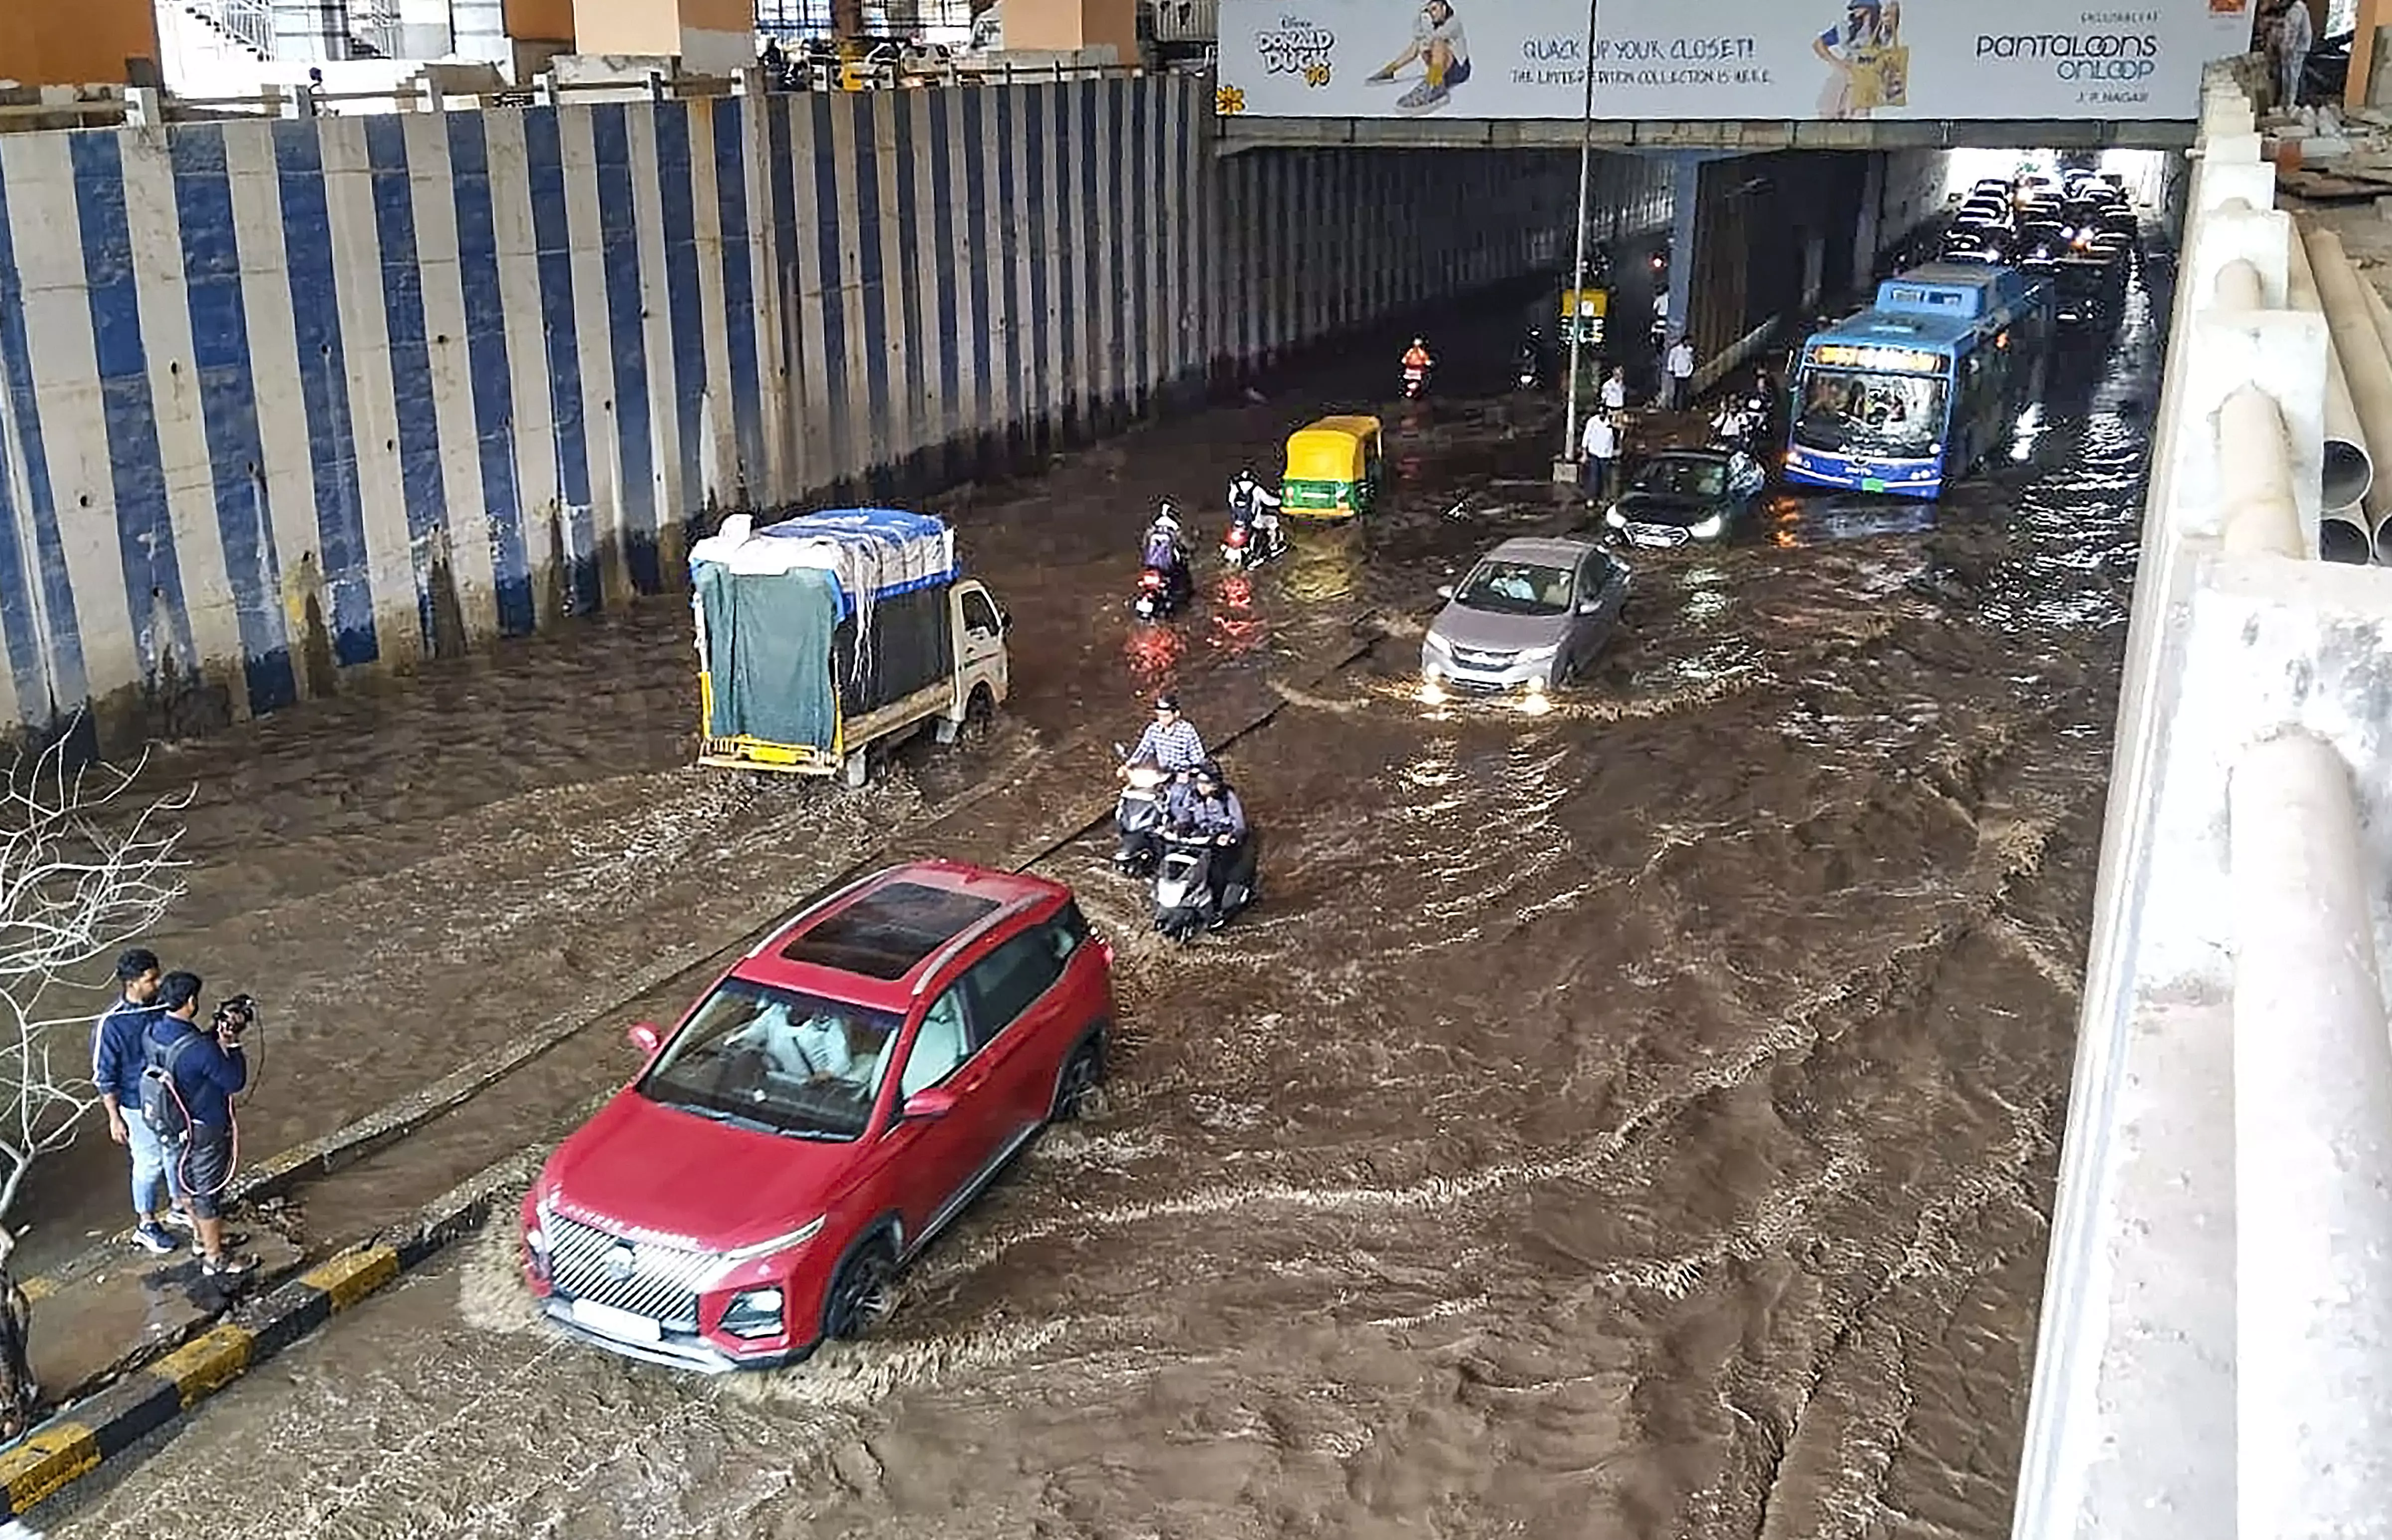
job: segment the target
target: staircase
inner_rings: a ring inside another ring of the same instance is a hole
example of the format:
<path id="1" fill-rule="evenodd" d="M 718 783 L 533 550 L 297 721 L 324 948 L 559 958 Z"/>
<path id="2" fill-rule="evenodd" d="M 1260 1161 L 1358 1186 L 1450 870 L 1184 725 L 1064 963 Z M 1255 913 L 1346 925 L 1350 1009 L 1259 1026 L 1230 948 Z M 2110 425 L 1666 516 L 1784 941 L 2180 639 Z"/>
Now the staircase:
<path id="1" fill-rule="evenodd" d="M 274 37 L 271 8 L 266 0 L 171 0 L 174 10 L 191 21 L 222 49 L 257 62 L 272 57 Z M 162 27 L 168 19 L 162 16 Z"/>

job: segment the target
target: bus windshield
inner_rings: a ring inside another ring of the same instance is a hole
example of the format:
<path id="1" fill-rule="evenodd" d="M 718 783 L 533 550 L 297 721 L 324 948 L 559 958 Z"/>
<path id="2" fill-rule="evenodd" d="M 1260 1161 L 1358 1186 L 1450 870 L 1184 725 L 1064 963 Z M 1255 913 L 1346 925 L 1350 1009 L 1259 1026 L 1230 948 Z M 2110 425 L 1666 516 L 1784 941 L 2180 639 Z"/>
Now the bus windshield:
<path id="1" fill-rule="evenodd" d="M 1859 453 L 1926 459 L 1943 436 L 1947 394 L 1946 381 L 1933 376 L 1882 374 L 1812 367 L 1805 370 L 1801 408 L 1793 427 L 1793 442 L 1799 446 L 1826 453 Z"/>

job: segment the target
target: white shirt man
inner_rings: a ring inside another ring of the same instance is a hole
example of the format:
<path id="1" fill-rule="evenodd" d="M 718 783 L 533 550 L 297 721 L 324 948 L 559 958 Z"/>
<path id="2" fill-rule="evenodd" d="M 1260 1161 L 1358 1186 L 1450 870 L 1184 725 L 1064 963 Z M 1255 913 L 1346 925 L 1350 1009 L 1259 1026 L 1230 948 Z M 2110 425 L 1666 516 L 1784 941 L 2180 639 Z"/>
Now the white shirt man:
<path id="1" fill-rule="evenodd" d="M 1604 498 L 1608 488 L 1611 468 L 1618 456 L 1619 437 L 1617 426 L 1608 412 L 1597 411 L 1588 417 L 1581 436 L 1583 460 L 1582 474 L 1588 498 L 1598 501 Z"/>
<path id="2" fill-rule="evenodd" d="M 1627 403 L 1624 372 L 1615 369 L 1605 381 L 1601 389 L 1601 404 L 1607 412 L 1619 412 L 1625 409 Z"/>
<path id="3" fill-rule="evenodd" d="M 1696 366 L 1694 352 L 1688 340 L 1682 334 L 1672 344 L 1667 355 L 1665 368 L 1669 391 L 1668 408 L 1674 410 L 1684 406 Z"/>

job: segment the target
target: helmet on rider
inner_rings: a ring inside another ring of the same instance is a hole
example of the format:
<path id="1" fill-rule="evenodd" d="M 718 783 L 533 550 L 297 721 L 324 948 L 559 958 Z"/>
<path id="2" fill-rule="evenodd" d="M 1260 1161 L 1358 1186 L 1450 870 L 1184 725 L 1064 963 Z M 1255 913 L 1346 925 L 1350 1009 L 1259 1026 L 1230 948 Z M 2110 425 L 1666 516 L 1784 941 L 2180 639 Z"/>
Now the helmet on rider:
<path id="1" fill-rule="evenodd" d="M 1220 790 L 1225 783 L 1217 763 L 1209 758 L 1197 765 L 1191 773 L 1192 783 L 1199 792 L 1209 796 Z"/>
<path id="2" fill-rule="evenodd" d="M 1153 709 L 1157 715 L 1176 716 L 1179 714 L 1179 704 L 1176 693 L 1166 692 L 1157 695 L 1153 704 Z"/>
<path id="3" fill-rule="evenodd" d="M 1257 480 L 1256 474 L 1250 465 L 1241 469 L 1235 478 L 1235 484 L 1242 487 L 1254 485 Z"/>

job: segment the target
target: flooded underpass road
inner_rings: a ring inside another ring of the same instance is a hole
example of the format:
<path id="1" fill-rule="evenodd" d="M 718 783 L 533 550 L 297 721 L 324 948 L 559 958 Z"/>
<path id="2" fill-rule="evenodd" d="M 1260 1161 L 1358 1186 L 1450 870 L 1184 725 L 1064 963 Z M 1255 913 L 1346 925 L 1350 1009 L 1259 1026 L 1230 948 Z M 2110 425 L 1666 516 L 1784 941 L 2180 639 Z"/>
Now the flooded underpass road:
<path id="1" fill-rule="evenodd" d="M 145 1459 L 46 1508 L 45 1528 L 81 1540 L 188 1533 L 199 1501 L 217 1540 L 283 1537 L 1616 1535 L 1762 1537 L 2007 1534 L 2124 632 L 2158 340 L 2138 304 L 2103 378 L 2064 382 L 2019 458 L 1922 516 L 1815 502 L 1780 508 L 1767 539 L 1720 553 L 1641 557 L 1624 632 L 1598 676 L 1544 717 L 1419 703 L 1412 634 L 1301 688 L 1285 663 L 1371 611 L 1416 630 L 1431 589 L 1476 547 L 1554 514 L 1535 478 L 1550 440 L 1503 435 L 1517 405 L 1447 403 L 1388 521 L 1252 581 L 1257 650 L 1285 705 L 1227 757 L 1265 841 L 1265 903 L 1226 934 L 1178 951 L 1145 933 L 1141 889 L 1110 874 L 1095 835 L 1047 860 L 1117 945 L 1123 1038 L 1100 1116 L 1048 1134 L 915 1267 L 888 1333 L 786 1371 L 710 1380 L 632 1365 L 557 1336 L 530 1316 L 507 1220 L 214 1399 Z M 1039 604 L 1080 605 L 1085 671 L 1024 733 L 1068 731 L 1073 704 L 1124 717 L 1130 678 L 1171 663 L 1124 644 L 1117 514 L 1106 537 L 1061 559 Z M 1216 669 L 1242 666 L 1208 603 L 1180 631 Z M 989 856 L 1020 836 L 996 798 L 966 855 Z M 819 801 L 864 822 L 870 792 Z"/>

